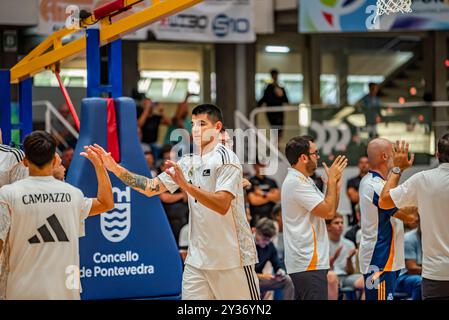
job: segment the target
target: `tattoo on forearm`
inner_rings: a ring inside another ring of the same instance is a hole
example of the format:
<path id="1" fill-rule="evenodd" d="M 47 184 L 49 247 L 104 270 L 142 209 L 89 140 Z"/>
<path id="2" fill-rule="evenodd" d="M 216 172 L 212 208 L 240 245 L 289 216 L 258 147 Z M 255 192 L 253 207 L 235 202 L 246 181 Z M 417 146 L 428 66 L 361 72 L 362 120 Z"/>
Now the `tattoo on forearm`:
<path id="1" fill-rule="evenodd" d="M 154 179 L 149 179 L 149 187 L 151 191 L 155 192 L 159 192 L 160 188 L 160 186 L 159 182 Z"/>
<path id="2" fill-rule="evenodd" d="M 130 172 L 123 172 L 120 176 L 119 178 L 126 184 L 132 187 L 137 189 L 146 190 L 148 180 L 146 177 L 135 174 L 131 174 Z"/>

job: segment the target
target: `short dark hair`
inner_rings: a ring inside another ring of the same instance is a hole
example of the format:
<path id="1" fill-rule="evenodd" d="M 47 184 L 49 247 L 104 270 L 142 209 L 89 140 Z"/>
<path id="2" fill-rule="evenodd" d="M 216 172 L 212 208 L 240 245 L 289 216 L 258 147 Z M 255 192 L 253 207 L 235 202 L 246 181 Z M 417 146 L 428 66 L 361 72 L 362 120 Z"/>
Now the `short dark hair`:
<path id="1" fill-rule="evenodd" d="M 277 216 L 282 214 L 282 210 L 281 203 L 277 203 L 272 209 L 271 211 L 271 215 L 272 219 L 276 219 Z"/>
<path id="2" fill-rule="evenodd" d="M 173 150 L 173 145 L 169 144 L 164 144 L 161 148 L 161 155 L 165 153 L 171 152 L 172 148 Z"/>
<path id="3" fill-rule="evenodd" d="M 26 137 L 24 141 L 24 145 L 25 155 L 28 161 L 37 166 L 41 168 L 47 164 L 52 161 L 55 155 L 57 143 L 56 139 L 48 133 L 44 131 L 34 131 Z"/>
<path id="4" fill-rule="evenodd" d="M 266 237 L 273 238 L 276 234 L 276 228 L 273 220 L 272 220 L 268 218 L 262 218 L 257 222 L 255 227 L 257 232 Z"/>
<path id="5" fill-rule="evenodd" d="M 256 159 L 255 164 L 261 166 L 266 166 L 268 163 L 269 162 L 267 158 L 263 157 L 259 157 L 259 155 L 256 155 Z"/>
<path id="6" fill-rule="evenodd" d="M 210 120 L 215 123 L 219 121 L 223 123 L 223 117 L 221 109 L 216 106 L 212 104 L 201 104 L 203 105 L 199 105 L 192 110 L 192 115 L 194 115 L 207 114 L 209 119 Z"/>
<path id="7" fill-rule="evenodd" d="M 447 133 L 441 137 L 438 141 L 438 155 L 439 153 L 438 159 L 440 163 L 449 163 L 449 133 Z"/>
<path id="8" fill-rule="evenodd" d="M 286 145 L 285 152 L 287 158 L 289 162 L 292 166 L 296 164 L 298 162 L 298 158 L 303 154 L 304 154 L 308 155 L 310 151 L 310 143 L 315 141 L 314 140 L 311 136 L 305 136 L 300 136 L 290 139 Z"/>

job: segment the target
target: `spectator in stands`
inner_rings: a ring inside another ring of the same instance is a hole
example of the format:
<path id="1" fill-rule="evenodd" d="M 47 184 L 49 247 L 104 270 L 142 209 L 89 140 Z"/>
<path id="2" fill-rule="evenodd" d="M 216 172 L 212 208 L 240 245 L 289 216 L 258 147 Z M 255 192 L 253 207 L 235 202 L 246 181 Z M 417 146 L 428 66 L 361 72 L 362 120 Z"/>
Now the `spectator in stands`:
<path id="1" fill-rule="evenodd" d="M 140 127 L 137 127 L 138 136 L 140 144 L 144 153 L 149 152 L 147 151 L 152 151 L 150 145 L 142 141 L 143 137 L 142 135 L 142 131 Z"/>
<path id="2" fill-rule="evenodd" d="M 327 231 L 329 238 L 329 244 L 330 266 L 331 270 L 338 276 L 340 285 L 342 287 L 351 287 L 351 288 L 363 291 L 364 285 L 363 275 L 355 272 L 356 268 L 355 263 L 357 250 L 354 244 L 349 240 L 343 237 L 342 236 L 344 224 L 342 215 L 337 213 L 332 219 L 326 220 Z"/>
<path id="3" fill-rule="evenodd" d="M 250 210 L 252 218 L 252 227 L 256 224 L 259 219 L 266 217 L 270 217 L 272 211 L 275 204 L 280 201 L 280 192 L 276 182 L 273 179 L 269 178 L 262 174 L 262 170 L 265 166 L 259 158 L 254 166 L 255 172 L 255 176 L 250 179 L 251 187 L 248 193 L 248 198 L 250 206 Z"/>
<path id="4" fill-rule="evenodd" d="M 273 207 L 273 208 L 271 216 L 271 219 L 274 220 L 277 231 L 276 235 L 273 239 L 273 243 L 275 246 L 278 252 L 279 259 L 281 260 L 282 265 L 284 265 L 284 244 L 283 231 L 282 210 L 280 202 Z"/>
<path id="5" fill-rule="evenodd" d="M 267 218 L 262 218 L 256 223 L 255 232 L 255 239 L 259 262 L 254 266 L 259 280 L 259 284 L 261 292 L 261 297 L 264 297 L 267 291 L 279 289 L 283 289 L 283 296 L 284 300 L 294 300 L 294 289 L 292 281 L 286 273 L 282 264 L 278 256 L 277 250 L 272 241 L 273 238 L 276 234 L 276 228 L 273 221 Z M 264 268 L 268 262 L 270 262 L 273 270 L 268 273 L 263 272 Z"/>
<path id="6" fill-rule="evenodd" d="M 324 183 L 321 176 L 314 172 L 310 177 L 314 182 L 318 189 L 322 192 L 324 192 Z"/>
<path id="7" fill-rule="evenodd" d="M 259 107 L 265 104 L 268 107 L 272 107 L 281 106 L 289 103 L 286 91 L 278 82 L 279 72 L 277 69 L 272 69 L 270 72 L 272 78 L 272 82 L 265 88 L 263 96 L 258 102 Z M 276 129 L 279 129 L 279 138 L 283 137 L 282 136 L 282 130 L 284 123 L 284 112 L 268 112 L 267 117 L 271 126 Z"/>
<path id="8" fill-rule="evenodd" d="M 152 176 L 152 177 L 156 177 L 158 173 L 158 171 L 156 168 L 155 163 L 154 156 L 151 150 L 151 149 L 144 153 L 146 162 Z"/>
<path id="9" fill-rule="evenodd" d="M 53 177 L 58 180 L 63 181 L 65 180 L 66 169 L 62 164 L 62 160 L 58 153 L 55 154 L 56 158 L 56 163 L 53 168 Z"/>
<path id="10" fill-rule="evenodd" d="M 165 145 L 163 145 L 160 151 L 160 156 L 159 160 L 156 161 L 156 164 L 158 169 L 158 173 L 162 173 L 163 172 L 161 168 L 161 167 L 165 166 L 166 159 L 167 160 L 175 160 L 175 153 L 173 150 L 173 146 L 169 144 Z"/>
<path id="11" fill-rule="evenodd" d="M 404 231 L 405 233 L 413 230 L 416 230 L 420 224 L 419 216 L 420 215 L 416 214 L 414 216 L 407 221 L 404 221 Z"/>
<path id="12" fill-rule="evenodd" d="M 328 300 L 338 300 L 339 294 L 339 280 L 338 276 L 334 271 L 330 270 L 329 270 L 327 274 L 328 290 Z"/>
<path id="13" fill-rule="evenodd" d="M 375 83 L 369 83 L 369 94 L 363 98 L 362 102 L 362 106 L 366 121 L 366 127 L 370 138 L 374 138 L 378 137 L 376 125 L 382 121 L 381 115 L 381 111 L 380 107 L 381 103 L 380 99 L 378 96 L 379 89 L 379 85 Z"/>
<path id="14" fill-rule="evenodd" d="M 62 165 L 68 170 L 70 166 L 73 157 L 74 151 L 75 150 L 71 147 L 68 147 L 62 151 L 62 155 L 61 157 L 62 161 Z"/>
<path id="15" fill-rule="evenodd" d="M 187 93 L 184 101 L 179 104 L 175 113 L 167 130 L 164 140 L 164 144 L 171 144 L 173 145 L 180 142 L 181 138 L 172 141 L 170 136 L 174 130 L 179 129 L 185 129 L 188 133 L 190 138 L 192 131 L 191 118 L 189 115 L 189 110 L 188 99 L 194 94 Z"/>
<path id="16" fill-rule="evenodd" d="M 356 247 L 358 247 L 357 236 L 358 233 L 361 228 L 360 221 L 361 221 L 360 206 L 359 204 L 356 204 L 354 207 L 355 210 L 356 224 L 352 225 L 350 229 L 345 233 L 345 238 L 353 242 Z"/>
<path id="17" fill-rule="evenodd" d="M 360 157 L 358 162 L 359 174 L 355 177 L 348 180 L 347 185 L 347 195 L 351 203 L 352 214 L 351 218 L 349 222 L 350 225 L 356 225 L 357 221 L 355 207 L 359 202 L 359 188 L 360 182 L 364 176 L 368 173 L 369 169 L 369 164 L 367 155 Z"/>
<path id="18" fill-rule="evenodd" d="M 168 191 L 163 193 L 159 195 L 161 201 L 170 224 L 173 233 L 176 240 L 178 240 L 180 232 L 183 226 L 188 223 L 189 208 L 187 194 L 183 190 L 179 189 L 172 193 Z M 164 161 L 159 169 L 163 172 L 168 168 Z"/>
<path id="19" fill-rule="evenodd" d="M 405 263 L 406 267 L 402 271 L 397 281 L 396 290 L 398 292 L 403 292 L 408 294 L 414 300 L 422 300 L 422 294 L 421 287 L 422 279 L 421 275 L 422 269 L 422 256 L 421 233 L 421 229 L 418 222 L 418 227 L 415 229 L 406 233 L 404 237 Z"/>
<path id="20" fill-rule="evenodd" d="M 164 115 L 163 109 L 161 105 L 147 98 L 143 98 L 141 103 L 141 107 L 137 110 L 138 120 L 138 125 L 142 131 L 142 142 L 149 144 L 151 147 L 154 155 L 157 160 L 160 152 L 160 146 L 158 142 L 159 127 L 161 123 L 165 125 L 170 125 L 171 120 Z"/>

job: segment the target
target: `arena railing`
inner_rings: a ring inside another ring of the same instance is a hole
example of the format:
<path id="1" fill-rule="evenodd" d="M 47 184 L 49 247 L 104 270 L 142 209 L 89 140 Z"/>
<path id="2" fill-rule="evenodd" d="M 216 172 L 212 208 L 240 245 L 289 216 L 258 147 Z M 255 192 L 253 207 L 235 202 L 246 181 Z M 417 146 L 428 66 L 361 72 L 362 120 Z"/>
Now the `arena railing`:
<path id="1" fill-rule="evenodd" d="M 315 137 L 323 160 L 332 160 L 335 154 L 347 154 L 351 165 L 356 165 L 358 158 L 365 153 L 367 144 L 373 136 L 378 135 L 392 140 L 403 139 L 408 140 L 411 144 L 411 151 L 416 154 L 416 164 L 428 165 L 432 162 L 435 151 L 435 139 L 449 129 L 449 101 L 432 102 L 386 103 L 381 105 L 381 117 L 380 122 L 370 126 L 366 124 L 366 109 L 359 106 L 329 107 L 325 106 L 314 106 L 302 104 L 294 106 L 264 107 L 255 108 L 249 115 L 249 120 L 254 127 L 279 129 L 283 131 L 280 147 L 281 151 L 288 140 L 294 136 L 308 134 Z M 271 112 L 284 112 L 284 123 L 282 127 L 270 126 L 265 114 Z"/>
<path id="2" fill-rule="evenodd" d="M 75 128 L 71 125 L 51 102 L 47 100 L 43 100 L 39 101 L 33 101 L 33 107 L 37 107 L 42 106 L 45 108 L 45 131 L 51 134 L 65 147 L 69 146 L 65 138 L 61 136 L 57 129 L 54 126 L 54 120 L 58 121 L 64 129 L 67 129 L 70 134 L 76 139 L 78 139 L 79 135 Z"/>

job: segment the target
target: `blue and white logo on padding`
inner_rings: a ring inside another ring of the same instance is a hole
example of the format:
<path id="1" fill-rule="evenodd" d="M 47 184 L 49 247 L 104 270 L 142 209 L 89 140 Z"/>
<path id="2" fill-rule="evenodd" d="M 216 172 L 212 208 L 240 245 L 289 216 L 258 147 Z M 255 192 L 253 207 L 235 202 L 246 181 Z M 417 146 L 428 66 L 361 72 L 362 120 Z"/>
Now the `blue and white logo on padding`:
<path id="1" fill-rule="evenodd" d="M 123 191 L 118 188 L 114 187 L 113 192 L 116 199 L 114 209 L 108 212 L 101 214 L 100 222 L 101 224 L 101 230 L 104 237 L 108 240 L 112 242 L 118 242 L 122 241 L 126 238 L 129 233 L 131 226 L 131 190 L 129 186 Z"/>

